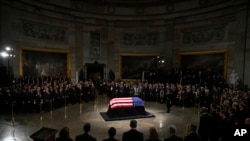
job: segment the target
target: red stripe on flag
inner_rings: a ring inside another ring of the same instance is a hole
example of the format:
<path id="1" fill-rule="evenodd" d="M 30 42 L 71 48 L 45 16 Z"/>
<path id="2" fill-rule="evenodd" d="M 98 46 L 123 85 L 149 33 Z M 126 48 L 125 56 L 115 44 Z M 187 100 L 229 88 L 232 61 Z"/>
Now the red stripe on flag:
<path id="1" fill-rule="evenodd" d="M 111 109 L 124 108 L 132 108 L 133 107 L 133 103 L 118 103 L 116 104 L 111 106 Z"/>
<path id="2" fill-rule="evenodd" d="M 133 103 L 133 102 L 132 98 L 116 98 L 112 99 L 109 103 L 109 105 L 112 105 L 118 103 Z"/>
<path id="3" fill-rule="evenodd" d="M 111 109 L 124 108 L 132 108 L 133 106 L 133 99 L 130 97 L 127 97 L 123 98 L 113 98 L 109 103 L 109 105 Z"/>

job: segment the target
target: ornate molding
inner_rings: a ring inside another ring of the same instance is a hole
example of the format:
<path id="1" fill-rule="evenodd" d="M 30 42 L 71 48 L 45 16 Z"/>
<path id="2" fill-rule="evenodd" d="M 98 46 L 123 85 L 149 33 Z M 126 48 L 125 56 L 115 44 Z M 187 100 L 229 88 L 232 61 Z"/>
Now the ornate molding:
<path id="1" fill-rule="evenodd" d="M 134 10 L 136 10 L 137 15 L 143 15 L 144 13 L 144 8 L 142 7 L 138 7 Z"/>
<path id="2" fill-rule="evenodd" d="M 157 45 L 158 41 L 158 34 L 156 33 L 123 33 L 122 36 L 122 44 L 128 46 L 148 46 Z"/>
<path id="3" fill-rule="evenodd" d="M 167 3 L 166 6 L 166 12 L 173 12 L 175 9 L 175 5 L 172 3 Z"/>
<path id="4" fill-rule="evenodd" d="M 101 46 L 100 41 L 101 43 L 100 38 L 100 33 L 95 32 L 91 32 L 90 37 L 91 37 L 90 42 L 90 51 L 89 49 L 90 58 L 91 60 L 95 60 L 95 61 L 99 60 L 101 56 L 100 49 L 100 44 Z"/>
<path id="5" fill-rule="evenodd" d="M 22 29 L 22 35 L 29 37 L 46 40 L 60 41 L 66 41 L 66 36 L 65 36 L 67 28 L 63 27 L 59 27 L 57 26 L 40 23 L 32 21 L 27 20 L 25 19 L 21 19 Z"/>
<path id="6" fill-rule="evenodd" d="M 115 7 L 114 6 L 111 6 L 107 7 L 108 14 L 115 14 Z"/>
<path id="7" fill-rule="evenodd" d="M 187 44 L 194 43 L 207 42 L 216 41 L 220 41 L 225 39 L 225 27 L 223 26 L 219 27 L 218 27 L 207 29 L 201 29 L 197 31 L 183 31 L 182 34 L 183 35 L 182 37 L 183 43 Z"/>
<path id="8" fill-rule="evenodd" d="M 208 2 L 208 0 L 199 0 L 199 5 L 202 6 L 206 5 Z"/>

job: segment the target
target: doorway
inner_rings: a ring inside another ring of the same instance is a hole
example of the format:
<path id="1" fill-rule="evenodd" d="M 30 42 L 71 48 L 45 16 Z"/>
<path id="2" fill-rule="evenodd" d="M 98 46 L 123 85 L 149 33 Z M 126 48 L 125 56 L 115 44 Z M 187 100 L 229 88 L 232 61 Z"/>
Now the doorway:
<path id="1" fill-rule="evenodd" d="M 85 65 L 86 73 L 87 80 L 92 80 L 93 82 L 97 82 L 104 79 L 105 64 L 93 63 L 94 64 L 90 63 L 86 63 Z"/>

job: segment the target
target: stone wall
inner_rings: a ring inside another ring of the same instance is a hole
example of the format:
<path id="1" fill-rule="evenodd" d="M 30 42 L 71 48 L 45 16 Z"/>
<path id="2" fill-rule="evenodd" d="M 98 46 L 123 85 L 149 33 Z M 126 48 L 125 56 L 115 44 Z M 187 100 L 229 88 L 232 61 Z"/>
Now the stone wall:
<path id="1" fill-rule="evenodd" d="M 106 5 L 102 6 L 85 3 L 74 0 L 55 0 L 51 1 L 43 0 L 32 1 L 28 0 L 20 1 L 8 1 L 0 0 L 1 6 L 1 49 L 10 44 L 15 50 L 17 59 L 13 59 L 14 76 L 20 75 L 20 57 L 19 50 L 24 47 L 63 50 L 70 52 L 70 77 L 75 80 L 76 74 L 80 69 L 85 68 L 85 64 L 97 62 L 105 65 L 106 72 L 112 69 L 116 76 L 120 76 L 119 67 L 119 57 L 120 53 L 157 53 L 165 58 L 166 62 L 162 67 L 168 69 L 179 65 L 178 58 L 178 53 L 187 52 L 195 53 L 196 52 L 225 51 L 227 54 L 225 77 L 227 79 L 231 71 L 235 70 L 243 82 L 249 85 L 250 81 L 247 77 L 250 68 L 249 63 L 249 35 L 249 23 L 246 17 L 250 17 L 247 13 L 247 0 L 236 1 L 232 0 L 217 0 L 209 1 L 203 0 L 181 1 L 177 3 L 166 3 L 163 5 L 141 7 L 143 8 Z M 2 64 L 6 64 L 5 59 Z"/>

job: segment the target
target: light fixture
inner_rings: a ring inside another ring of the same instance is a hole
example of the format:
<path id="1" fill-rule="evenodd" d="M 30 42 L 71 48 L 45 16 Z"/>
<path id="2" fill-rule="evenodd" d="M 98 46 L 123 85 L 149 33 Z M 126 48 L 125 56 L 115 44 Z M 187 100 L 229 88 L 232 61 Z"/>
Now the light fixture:
<path id="1" fill-rule="evenodd" d="M 165 59 L 164 61 L 163 57 L 159 56 L 156 56 L 154 59 L 155 61 L 161 64 L 165 63 Z"/>
<path id="2" fill-rule="evenodd" d="M 5 58 L 10 57 L 15 57 L 14 50 L 14 49 L 9 46 L 6 46 L 4 51 L 0 52 L 1 56 L 1 57 Z"/>
<path id="3" fill-rule="evenodd" d="M 1 56 L 4 58 L 8 57 L 9 55 L 6 51 L 2 51 L 4 52 L 1 52 Z"/>
<path id="4" fill-rule="evenodd" d="M 11 51 L 12 49 L 12 48 L 8 46 L 4 49 L 7 51 Z"/>

